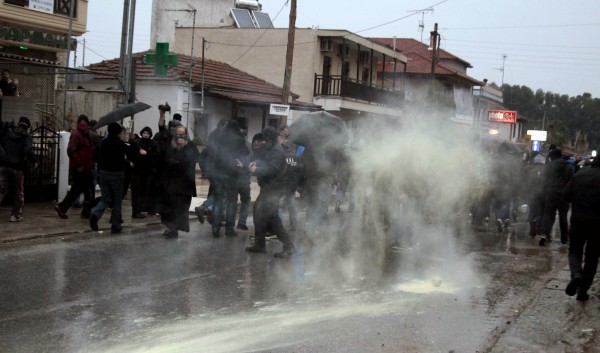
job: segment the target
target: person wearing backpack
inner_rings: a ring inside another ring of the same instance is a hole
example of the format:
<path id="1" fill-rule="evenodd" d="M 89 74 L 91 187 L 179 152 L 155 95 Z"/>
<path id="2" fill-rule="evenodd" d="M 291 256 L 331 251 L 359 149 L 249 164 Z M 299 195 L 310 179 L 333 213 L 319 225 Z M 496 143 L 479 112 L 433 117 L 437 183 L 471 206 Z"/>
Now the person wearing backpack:
<path id="1" fill-rule="evenodd" d="M 254 154 L 254 161 L 250 162 L 247 168 L 257 179 L 260 189 L 260 193 L 255 201 L 253 214 L 254 218 L 255 232 L 254 244 L 244 249 L 248 252 L 259 253 L 266 253 L 266 242 L 265 237 L 268 230 L 277 235 L 279 240 L 283 243 L 283 251 L 273 254 L 278 258 L 288 258 L 295 254 L 296 249 L 278 214 L 279 199 L 286 193 L 286 184 L 282 178 L 286 162 L 285 152 L 278 140 L 278 132 L 272 127 L 266 127 L 262 132 L 254 136 L 252 147 Z"/>

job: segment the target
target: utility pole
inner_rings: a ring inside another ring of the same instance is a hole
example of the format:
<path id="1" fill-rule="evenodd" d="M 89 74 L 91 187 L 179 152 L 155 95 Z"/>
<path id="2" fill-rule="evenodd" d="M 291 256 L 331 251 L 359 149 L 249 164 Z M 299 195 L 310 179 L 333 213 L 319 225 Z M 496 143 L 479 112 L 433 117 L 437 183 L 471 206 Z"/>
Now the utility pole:
<path id="1" fill-rule="evenodd" d="M 293 59 L 294 50 L 295 34 L 296 10 L 297 4 L 297 0 L 291 0 L 291 6 L 289 19 L 288 38 L 286 57 L 284 76 L 282 99 L 282 104 L 286 106 L 289 102 L 289 97 L 291 89 L 291 82 Z M 282 125 L 287 124 L 287 117 L 284 117 Z"/>
<path id="2" fill-rule="evenodd" d="M 126 65 L 127 37 L 128 26 L 129 16 L 130 0 L 124 0 L 123 10 L 122 27 L 119 63 L 119 78 L 121 86 L 127 97 L 126 72 Z"/>

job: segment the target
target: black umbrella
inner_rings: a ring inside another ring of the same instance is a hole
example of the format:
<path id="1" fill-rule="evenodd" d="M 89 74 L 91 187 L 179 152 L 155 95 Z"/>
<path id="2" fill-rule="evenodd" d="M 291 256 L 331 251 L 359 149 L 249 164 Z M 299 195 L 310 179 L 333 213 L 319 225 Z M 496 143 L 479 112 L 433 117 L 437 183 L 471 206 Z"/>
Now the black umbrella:
<path id="1" fill-rule="evenodd" d="M 322 111 L 304 114 L 297 119 L 290 127 L 290 142 L 310 148 L 315 148 L 320 149 L 329 146 L 343 147 L 343 145 L 348 143 L 348 135 L 345 123 L 342 119 L 330 113 Z"/>
<path id="2" fill-rule="evenodd" d="M 151 108 L 151 106 L 145 103 L 141 102 L 136 102 L 130 104 L 124 105 L 118 108 L 99 118 L 96 128 L 99 128 L 107 125 L 111 123 L 118 122 L 126 117 L 128 117 Z"/>

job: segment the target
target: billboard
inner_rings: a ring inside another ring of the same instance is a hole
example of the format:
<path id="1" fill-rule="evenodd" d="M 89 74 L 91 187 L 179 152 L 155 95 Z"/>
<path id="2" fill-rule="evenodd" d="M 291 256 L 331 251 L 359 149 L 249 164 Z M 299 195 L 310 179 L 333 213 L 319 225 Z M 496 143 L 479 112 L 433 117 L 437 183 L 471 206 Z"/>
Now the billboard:
<path id="1" fill-rule="evenodd" d="M 488 121 L 492 122 L 501 123 L 515 124 L 516 122 L 517 116 L 517 112 L 515 111 L 499 110 L 488 110 Z"/>

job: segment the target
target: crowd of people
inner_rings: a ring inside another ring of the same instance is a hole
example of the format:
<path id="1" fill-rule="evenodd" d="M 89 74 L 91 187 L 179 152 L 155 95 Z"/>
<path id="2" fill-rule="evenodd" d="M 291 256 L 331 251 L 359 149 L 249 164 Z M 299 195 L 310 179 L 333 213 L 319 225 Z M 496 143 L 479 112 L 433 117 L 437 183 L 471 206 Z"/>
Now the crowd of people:
<path id="1" fill-rule="evenodd" d="M 577 299 L 583 301 L 589 298 L 588 291 L 594 278 L 600 254 L 600 240 L 595 227 L 600 219 L 600 158 L 595 158 L 584 162 L 579 155 L 571 157 L 564 155 L 561 150 L 554 145 L 550 145 L 545 157 L 535 151 L 527 155 L 521 160 L 514 154 L 509 153 L 505 146 L 500 146 L 493 159 L 494 163 L 490 170 L 493 178 L 471 210 L 473 225 L 477 226 L 486 222 L 491 208 L 498 233 L 510 230 L 511 221 L 516 221 L 520 208 L 525 207 L 530 237 L 539 237 L 538 245 L 545 246 L 552 240 L 552 233 L 557 213 L 561 245 L 568 245 L 568 256 L 572 279 L 564 292 L 571 296 L 577 294 Z M 571 214 L 570 223 L 568 219 L 569 209 Z"/>
<path id="2" fill-rule="evenodd" d="M 304 234 L 318 233 L 326 216 L 334 187 L 336 191 L 335 212 L 340 212 L 341 203 L 349 201 L 348 211 L 353 212 L 355 199 L 352 195 L 352 164 L 345 146 L 329 154 L 330 164 L 323 164 L 323 158 L 310 149 L 291 143 L 289 127 L 266 127 L 248 142 L 245 132 L 235 120 L 222 120 L 208 137 L 208 144 L 199 153 L 178 113 L 167 124 L 164 110 L 160 110 L 158 130 L 155 135 L 150 127 L 143 127 L 139 135 L 129 134 L 125 139 L 121 124 L 109 123 L 107 137 L 99 136 L 95 130 L 96 122 L 84 115 L 78 116 L 76 128 L 71 131 L 68 148 L 71 188 L 63 199 L 53 207 L 59 217 L 66 219 L 70 209 L 83 194 L 83 205 L 80 216 L 88 219 L 90 228 L 97 231 L 98 223 L 107 208 L 112 208 L 110 220 L 112 234 L 122 232 L 122 201 L 131 186 L 132 219 L 159 214 L 165 228 L 163 236 L 168 239 L 177 238 L 180 231 L 189 232 L 189 209 L 196 192 L 196 165 L 210 184 L 207 200 L 195 210 L 199 223 L 210 223 L 213 237 L 220 237 L 222 226 L 226 237 L 237 237 L 236 229 L 248 230 L 251 177 L 255 177 L 261 190 L 254 204 L 253 215 L 255 233 L 252 244 L 245 249 L 252 253 L 266 253 L 266 236 L 275 235 L 284 248 L 275 257 L 287 258 L 295 254 L 294 235 L 298 228 L 296 194 L 300 188 L 307 207 Z M 502 143 L 493 153 L 492 163 L 483 167 L 489 177 L 479 185 L 472 186 L 475 197 L 470 207 L 473 226 L 480 226 L 489 222 L 490 214 L 498 233 L 508 232 L 520 213 L 526 213 L 530 236 L 539 238 L 538 244 L 543 247 L 550 242 L 557 212 L 561 244 L 569 244 L 569 262 L 572 278 L 566 290 L 567 295 L 577 295 L 577 300 L 587 300 L 600 255 L 600 243 L 595 226 L 600 219 L 600 159 L 596 158 L 584 166 L 580 160 L 567 158 L 556 146 L 551 146 L 544 157 L 536 151 L 521 157 Z M 11 190 L 15 190 L 11 221 L 21 221 L 23 216 L 23 180 L 26 163 L 36 163 L 29 134 L 30 122 L 23 116 L 16 127 L 2 124 L 0 152 L 0 201 Z M 95 197 L 96 183 L 100 185 L 101 197 Z M 288 226 L 284 225 L 286 207 L 288 211 Z M 409 207 L 399 200 L 399 207 Z M 571 222 L 566 219 L 571 208 Z M 238 195 L 241 201 L 238 213 Z"/>

